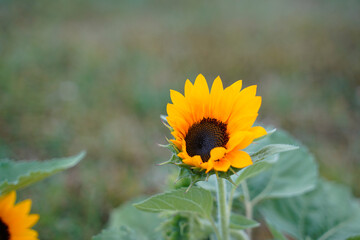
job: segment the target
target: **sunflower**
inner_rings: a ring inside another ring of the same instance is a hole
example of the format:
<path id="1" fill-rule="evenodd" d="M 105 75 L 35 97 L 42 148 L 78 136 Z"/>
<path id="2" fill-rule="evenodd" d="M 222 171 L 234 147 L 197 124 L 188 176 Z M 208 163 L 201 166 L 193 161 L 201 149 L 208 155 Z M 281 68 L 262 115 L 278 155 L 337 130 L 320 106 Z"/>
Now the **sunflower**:
<path id="1" fill-rule="evenodd" d="M 256 95 L 257 85 L 250 86 L 241 90 L 242 84 L 241 79 L 225 89 L 219 76 L 213 82 L 210 93 L 206 80 L 203 75 L 199 74 L 196 79 L 194 85 L 187 79 L 185 86 L 184 95 L 174 90 L 170 90 L 170 96 L 173 104 L 167 104 L 167 121 L 172 130 L 171 134 L 176 138 L 170 141 L 177 147 L 179 151 L 178 155 L 184 163 L 195 168 L 206 170 L 206 174 L 212 170 L 219 172 L 227 172 L 230 167 L 239 168 L 243 168 L 252 164 L 251 158 L 247 152 L 243 151 L 255 139 L 267 134 L 264 128 L 259 126 L 252 127 L 258 115 L 259 109 L 261 105 L 261 97 Z"/>
<path id="2" fill-rule="evenodd" d="M 0 196 L 0 240 L 38 240 L 38 233 L 34 230 L 30 229 L 39 219 L 39 214 L 29 214 L 31 206 L 31 200 L 29 199 L 23 201 L 15 205 L 16 194 L 14 191 L 4 196 Z"/>

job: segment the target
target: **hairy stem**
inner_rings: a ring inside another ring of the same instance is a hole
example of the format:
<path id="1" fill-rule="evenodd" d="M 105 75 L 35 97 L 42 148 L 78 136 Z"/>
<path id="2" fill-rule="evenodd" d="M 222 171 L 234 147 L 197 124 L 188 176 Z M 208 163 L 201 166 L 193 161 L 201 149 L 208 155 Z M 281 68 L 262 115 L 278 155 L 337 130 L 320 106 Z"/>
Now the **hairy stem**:
<path id="1" fill-rule="evenodd" d="M 217 194 L 218 214 L 218 219 L 220 224 L 220 228 L 221 240 L 229 240 L 229 213 L 227 209 L 226 202 L 226 194 L 225 183 L 223 178 L 220 178 L 217 174 Z"/>

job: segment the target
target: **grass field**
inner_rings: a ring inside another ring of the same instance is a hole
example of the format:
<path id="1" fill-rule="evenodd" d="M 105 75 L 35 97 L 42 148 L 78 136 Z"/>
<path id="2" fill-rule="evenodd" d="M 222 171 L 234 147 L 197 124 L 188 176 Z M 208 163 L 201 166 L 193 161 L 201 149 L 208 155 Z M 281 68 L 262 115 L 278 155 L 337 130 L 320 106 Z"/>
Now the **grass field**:
<path id="1" fill-rule="evenodd" d="M 43 240 L 88 239 L 104 227 L 110 210 L 132 197 L 157 191 L 166 184 L 169 169 L 156 167 L 155 163 L 166 160 L 170 154 L 156 145 L 170 136 L 158 117 L 166 112 L 166 104 L 170 101 L 169 88 L 182 92 L 185 79 L 193 80 L 201 72 L 210 82 L 219 74 L 227 86 L 241 78 L 246 86 L 258 83 L 258 94 L 264 98 L 259 118 L 262 123 L 285 129 L 308 146 L 318 159 L 321 173 L 327 178 L 350 185 L 357 196 L 360 196 L 360 80 L 360 2 L 355 0 L 343 1 L 227 1 L 223 2 L 207 1 L 84 1 L 17 1 L 1 0 L 0 5 L 0 157 L 16 159 L 45 159 L 75 154 L 86 148 L 88 155 L 79 166 L 20 192 L 20 198 L 32 197 L 34 204 L 33 211 L 41 214 L 41 219 L 36 228 Z"/>

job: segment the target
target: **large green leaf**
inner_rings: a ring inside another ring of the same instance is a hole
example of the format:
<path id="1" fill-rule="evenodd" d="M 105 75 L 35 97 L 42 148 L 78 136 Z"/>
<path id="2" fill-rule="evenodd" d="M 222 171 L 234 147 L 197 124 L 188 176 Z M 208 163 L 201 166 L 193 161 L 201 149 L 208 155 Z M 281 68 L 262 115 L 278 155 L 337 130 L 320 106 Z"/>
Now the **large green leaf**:
<path id="1" fill-rule="evenodd" d="M 360 235 L 360 208 L 359 204 L 352 196 L 347 188 L 335 184 L 320 180 L 316 189 L 303 195 L 290 198 L 276 199 L 265 201 L 260 207 L 260 211 L 267 221 L 271 223 L 275 228 L 288 234 L 297 239 L 307 239 L 328 240 L 345 239 Z"/>
<path id="2" fill-rule="evenodd" d="M 85 152 L 81 152 L 81 153 L 75 156 L 70 157 L 66 158 L 61 158 L 44 161 L 15 161 L 6 159 L 4 160 L 0 160 L 0 195 L 10 192 L 34 183 L 43 179 L 58 172 L 74 166 L 85 156 Z"/>
<path id="3" fill-rule="evenodd" d="M 270 136 L 259 141 L 255 144 L 250 145 L 247 151 L 255 153 L 269 144 L 286 143 L 301 147 L 296 150 L 281 153 L 277 162 L 269 169 L 254 177 L 248 179 L 247 181 L 250 192 L 251 198 L 258 202 L 266 198 L 283 197 L 287 197 L 297 195 L 311 190 L 316 186 L 317 172 L 317 166 L 312 155 L 308 152 L 307 148 L 283 131 L 279 130 Z"/>
<path id="4" fill-rule="evenodd" d="M 141 210 L 148 211 L 158 212 L 167 211 L 179 211 L 184 212 L 197 213 L 207 217 L 210 216 L 213 206 L 213 198 L 210 191 L 200 188 L 196 187 L 192 187 L 187 193 L 184 188 L 156 195 L 149 198 L 140 203 L 133 205 Z"/>
<path id="5" fill-rule="evenodd" d="M 118 229 L 122 226 L 127 226 L 136 233 L 138 237 L 142 236 L 143 239 L 146 235 L 146 239 L 155 239 L 153 240 L 159 239 L 160 234 L 158 230 L 159 226 L 162 221 L 158 216 L 158 214 L 154 213 L 141 211 L 137 209 L 133 206 L 133 202 L 127 203 L 117 208 L 112 211 L 108 225 L 108 229 Z M 131 231 L 127 231 L 130 236 Z M 125 232 L 124 228 L 121 232 Z"/>

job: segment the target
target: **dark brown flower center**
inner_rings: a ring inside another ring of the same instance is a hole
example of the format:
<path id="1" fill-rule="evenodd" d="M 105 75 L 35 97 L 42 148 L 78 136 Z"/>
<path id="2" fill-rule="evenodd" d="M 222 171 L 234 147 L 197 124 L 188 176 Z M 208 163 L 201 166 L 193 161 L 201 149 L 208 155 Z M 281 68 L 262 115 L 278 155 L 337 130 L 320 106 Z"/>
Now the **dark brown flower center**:
<path id="1" fill-rule="evenodd" d="M 0 219 L 0 240 L 9 240 L 10 238 L 10 234 L 8 228 L 8 226 L 3 222 L 1 218 Z"/>
<path id="2" fill-rule="evenodd" d="M 186 150 L 190 157 L 191 156 L 200 155 L 203 162 L 207 162 L 210 157 L 210 152 L 213 148 L 218 147 L 225 147 L 229 139 L 227 131 L 227 124 L 221 122 L 215 119 L 211 118 L 204 118 L 199 122 L 192 125 L 189 129 L 187 134 L 185 138 L 186 144 Z"/>

